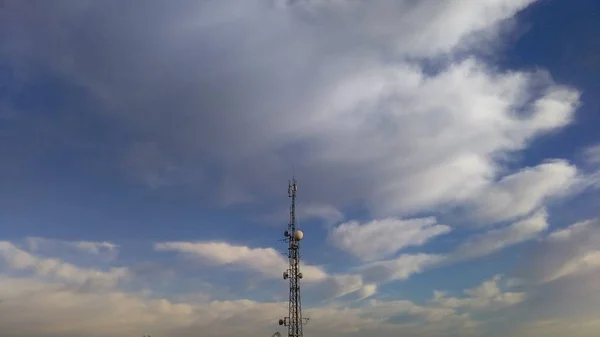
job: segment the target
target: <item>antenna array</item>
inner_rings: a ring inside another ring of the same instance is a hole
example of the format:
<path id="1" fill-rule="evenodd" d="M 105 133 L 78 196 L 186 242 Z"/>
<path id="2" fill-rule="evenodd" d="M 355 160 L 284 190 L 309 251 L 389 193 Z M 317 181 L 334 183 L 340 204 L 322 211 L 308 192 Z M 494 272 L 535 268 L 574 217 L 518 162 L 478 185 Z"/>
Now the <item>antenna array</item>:
<path id="1" fill-rule="evenodd" d="M 300 270 L 300 242 L 303 238 L 303 232 L 297 228 L 296 213 L 296 201 L 297 183 L 294 177 L 289 183 L 288 188 L 288 195 L 291 199 L 290 214 L 290 219 L 287 230 L 284 233 L 285 240 L 288 244 L 288 253 L 289 265 L 287 270 L 283 274 L 283 280 L 289 280 L 289 311 L 288 316 L 279 320 L 279 325 L 288 326 L 288 337 L 303 337 L 303 323 L 309 319 L 302 317 L 300 289 L 300 285 L 299 281 L 303 276 Z"/>

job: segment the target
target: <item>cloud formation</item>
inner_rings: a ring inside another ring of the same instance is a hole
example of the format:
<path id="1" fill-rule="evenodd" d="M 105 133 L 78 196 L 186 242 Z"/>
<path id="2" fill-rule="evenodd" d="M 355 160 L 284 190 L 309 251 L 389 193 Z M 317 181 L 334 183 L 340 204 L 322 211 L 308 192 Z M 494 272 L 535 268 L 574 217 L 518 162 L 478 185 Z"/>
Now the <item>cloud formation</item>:
<path id="1" fill-rule="evenodd" d="M 577 169 L 564 160 L 555 160 L 530 168 L 525 168 L 516 173 L 504 177 L 496 183 L 483 190 L 473 202 L 472 216 L 483 221 L 494 222 L 511 219 L 528 214 L 543 205 L 548 198 L 563 195 L 577 183 Z"/>
<path id="2" fill-rule="evenodd" d="M 474 57 L 454 57 L 477 45 L 494 41 L 506 21 L 534 0 L 478 2 L 395 1 L 387 0 L 368 5 L 354 1 L 298 1 L 286 4 L 263 0 L 250 0 L 241 5 L 231 1 L 188 3 L 167 6 L 158 2 L 144 3 L 144 12 L 131 5 L 116 8 L 89 2 L 64 2 L 60 7 L 12 3 L 7 9 L 16 20 L 7 22 L 14 30 L 3 50 L 6 55 L 39 62 L 56 71 L 65 80 L 85 88 L 103 106 L 109 119 L 135 136 L 114 159 L 123 160 L 123 169 L 154 187 L 176 184 L 204 185 L 202 190 L 227 204 L 257 200 L 277 194 L 278 183 L 290 176 L 292 160 L 303 181 L 303 198 L 340 209 L 360 203 L 378 217 L 402 216 L 443 206 L 458 206 L 478 200 L 494 199 L 502 209 L 480 211 L 480 221 L 495 221 L 519 215 L 567 184 L 572 168 L 549 163 L 522 175 L 551 174 L 558 187 L 523 188 L 525 195 L 515 195 L 513 202 L 505 183 L 501 158 L 523 149 L 537 136 L 569 125 L 579 101 L 578 91 L 557 84 L 544 72 L 500 72 Z M 438 64 L 434 72 L 427 71 L 422 63 L 426 60 Z M 35 27 L 23 26 L 22 22 L 36 22 Z M 97 20 L 83 19 L 92 14 Z M 88 41 L 106 41 L 102 45 Z"/>
<path id="3" fill-rule="evenodd" d="M 498 229 L 494 229 L 484 233 L 472 236 L 459 246 L 450 258 L 455 260 L 459 260 L 480 257 L 499 251 L 510 246 L 531 240 L 538 237 L 548 228 L 547 219 L 547 213 L 543 210 L 536 213 L 531 216 L 504 227 Z"/>
<path id="4" fill-rule="evenodd" d="M 530 270 L 535 275 L 535 279 L 542 283 L 551 282 L 567 277 L 571 277 L 591 272 L 600 268 L 600 224 L 598 218 L 585 221 L 579 222 L 562 229 L 558 229 L 550 234 L 535 255 L 536 263 L 536 267 L 532 266 Z"/>
<path id="5" fill-rule="evenodd" d="M 252 248 L 245 246 L 238 246 L 223 242 L 166 242 L 155 244 L 155 249 L 162 251 L 174 251 L 187 255 L 190 259 L 199 258 L 213 265 L 225 267 L 229 266 L 261 275 L 269 279 L 277 279 L 282 280 L 283 273 L 288 269 L 289 264 L 285 255 L 272 248 Z M 314 288 L 310 291 L 319 294 L 312 297 L 322 300 L 338 297 L 359 291 L 359 298 L 369 297 L 376 292 L 376 284 L 364 284 L 360 275 L 335 274 L 328 274 L 323 268 L 302 262 L 301 269 L 303 282 Z"/>
<path id="6" fill-rule="evenodd" d="M 486 281 L 478 287 L 472 289 L 468 289 L 464 291 L 467 296 L 466 298 L 448 297 L 445 293 L 437 291 L 434 294 L 434 302 L 445 308 L 462 309 L 484 309 L 489 310 L 498 309 L 514 305 L 524 301 L 525 293 L 502 292 L 497 283 L 502 279 L 502 275 L 496 275 L 490 280 Z"/>
<path id="7" fill-rule="evenodd" d="M 364 261 L 372 261 L 387 258 L 394 254 L 403 248 L 411 246 L 421 246 L 434 237 L 450 232 L 450 227 L 438 224 L 435 218 L 408 219 L 406 220 L 390 218 L 379 220 L 374 220 L 367 223 L 361 224 L 356 221 L 347 222 L 339 225 L 330 232 L 330 240 L 339 248 L 346 251 Z"/>
<path id="8" fill-rule="evenodd" d="M 600 144 L 596 144 L 589 147 L 584 150 L 584 158 L 588 164 L 600 164 Z"/>
<path id="9" fill-rule="evenodd" d="M 42 280 L 31 277 L 0 275 L 1 314 L 0 322 L 10 336 L 76 336 L 88 330 L 92 336 L 115 335 L 137 335 L 140 331 L 181 336 L 191 336 L 199 329 L 204 329 L 211 337 L 245 332 L 268 335 L 274 326 L 273 319 L 286 314 L 285 302 L 259 302 L 245 299 L 229 300 L 212 298 L 216 292 L 179 297 L 187 300 L 169 298 L 148 288 L 133 292 L 116 287 L 117 283 L 92 282 L 88 287 L 79 287 L 92 276 L 105 281 L 109 274 L 42 256 L 37 257 L 9 242 L 2 242 L 2 255 L 7 266 L 15 270 L 28 269 L 34 271 L 34 275 L 51 277 Z M 530 289 L 531 295 L 521 291 L 509 291 L 505 289 L 510 279 L 497 275 L 473 288 L 464 290 L 462 296 L 452 296 L 448 291 L 434 291 L 428 304 L 420 304 L 407 300 L 390 300 L 372 299 L 357 307 L 351 302 L 334 302 L 326 305 L 306 307 L 305 314 L 318 320 L 318 325 L 310 328 L 312 333 L 353 335 L 368 333 L 383 337 L 400 329 L 417 336 L 453 332 L 468 336 L 479 336 L 494 329 L 495 320 L 489 314 L 503 310 L 529 310 L 529 306 L 540 298 L 539 289 Z M 323 275 L 323 279 L 305 278 L 306 286 L 316 281 L 319 287 L 309 289 L 321 295 L 337 297 L 354 292 L 359 299 L 374 296 L 378 284 L 405 278 L 421 269 L 443 261 L 443 257 L 432 255 L 402 255 L 398 258 L 364 265 L 361 275 L 328 275 L 320 267 L 304 266 L 303 272 L 318 271 L 315 275 Z M 534 264 L 543 266 L 542 271 L 529 268 L 535 274 L 521 275 L 523 279 L 554 283 L 567 275 L 549 279 L 544 275 L 554 275 L 577 257 L 586 256 L 597 247 L 597 220 L 590 220 L 556 230 L 540 243 L 540 254 L 556 251 L 562 254 L 549 255 L 547 262 L 531 256 Z M 161 251 L 175 251 L 219 265 L 230 264 L 244 266 L 254 272 L 265 273 L 274 278 L 281 275 L 268 274 L 272 267 L 285 266 L 286 261 L 272 249 L 243 247 L 219 242 L 200 243 L 170 242 L 156 244 L 155 248 Z M 527 321 L 524 325 L 515 325 L 515 336 L 525 333 L 535 336 L 543 331 L 545 325 L 539 326 Z M 530 228 L 529 223 L 545 224 L 544 212 L 517 223 L 507 228 Z M 594 277 L 588 264 L 586 268 L 570 269 L 568 275 Z M 21 325 L 23 309 L 28 313 L 28 326 Z M 591 324 L 592 320 L 585 320 L 583 325 Z"/>
<path id="10" fill-rule="evenodd" d="M 579 90 L 556 83 L 546 71 L 501 70 L 481 53 L 501 50 L 504 35 L 518 13 L 536 0 L 446 1 L 260 0 L 100 2 L 69 0 L 58 3 L 8 1 L 0 13 L 0 61 L 9 63 L 21 88 L 48 74 L 60 85 L 77 91 L 80 98 L 64 109 L 20 107 L 11 99 L 0 102 L 21 113 L 0 136 L 12 149 L 0 149 L 1 170 L 45 150 L 86 145 L 99 151 L 96 161 L 126 181 L 140 183 L 156 193 L 182 186 L 220 207 L 245 206 L 285 221 L 288 211 L 279 212 L 264 205 L 281 195 L 280 184 L 296 171 L 305 204 L 299 204 L 299 219 L 324 219 L 330 243 L 358 258 L 341 266 L 302 262 L 303 284 L 318 304 L 307 309 L 307 315 L 318 318 L 311 335 L 392 336 L 401 331 L 409 336 L 461 335 L 476 336 L 494 333 L 493 323 L 512 319 L 515 335 L 537 336 L 565 321 L 559 315 L 582 317 L 568 321 L 588 324 L 578 332 L 591 334 L 597 322 L 581 312 L 600 308 L 596 295 L 600 258 L 596 219 L 544 234 L 554 226 L 547 205 L 591 186 L 600 186 L 599 172 L 586 172 L 565 159 L 550 158 L 520 166 L 519 157 L 537 139 L 570 125 L 581 102 Z M 26 245 L 0 240 L 0 325 L 8 336 L 47 337 L 141 335 L 191 336 L 202 330 L 207 337 L 239 334 L 268 335 L 287 308 L 276 299 L 251 300 L 239 290 L 219 289 L 208 294 L 196 289 L 182 301 L 168 292 L 182 285 L 160 285 L 150 267 L 154 283 L 121 281 L 141 281 L 135 265 L 118 266 L 121 248 L 114 243 L 29 238 Z M 400 298 L 386 299 L 391 287 L 433 268 L 495 254 L 511 246 L 538 239 L 522 273 L 471 284 L 460 296 L 438 290 L 424 303 Z M 153 253 L 168 262 L 172 251 L 230 278 L 230 272 L 258 277 L 257 288 L 280 280 L 288 265 L 285 255 L 270 247 L 251 247 L 240 241 L 192 239 L 154 242 Z M 57 258 L 66 251 L 93 257 L 108 257 L 108 269 Z M 443 235 L 455 235 L 449 246 L 430 251 L 423 248 Z M 77 122 L 90 118 L 103 128 L 89 132 Z M 597 164 L 595 147 L 585 152 L 587 164 Z M 552 309 L 552 303 L 570 303 L 569 308 Z M 447 216 L 455 223 L 437 223 Z M 506 290 L 502 283 L 511 283 L 515 289 Z"/>
<path id="11" fill-rule="evenodd" d="M 13 336 L 77 336 L 85 333 L 92 336 L 121 335 L 133 336 L 148 332 L 158 335 L 194 336 L 200 328 L 207 336 L 225 336 L 237 333 L 251 333 L 257 335 L 270 335 L 277 317 L 285 313 L 286 304 L 278 302 L 259 302 L 248 300 L 222 300 L 189 296 L 187 301 L 177 301 L 159 297 L 150 293 L 130 293 L 117 290 L 100 289 L 75 290 L 58 284 L 23 278 L 0 277 L 0 289 L 12 289 L 8 297 L 0 290 L 3 300 L 0 310 L 0 321 L 6 334 Z M 440 305 L 438 299 L 427 305 L 419 305 L 409 301 L 384 301 L 370 300 L 366 306 L 356 307 L 339 304 L 309 308 L 304 313 L 318 322 L 310 331 L 317 335 L 374 333 L 380 337 L 399 328 L 415 334 L 439 333 L 443 331 L 463 331 L 468 335 L 478 325 L 463 311 L 459 312 L 452 306 Z M 483 295 L 469 291 L 464 301 L 486 297 L 503 298 L 508 297 L 495 287 L 492 293 L 488 292 Z M 469 306 L 467 311 L 486 309 L 489 304 L 483 303 L 477 306 Z M 417 325 L 401 319 L 409 316 L 412 320 L 428 322 L 424 325 Z M 27 312 L 27 326 L 21 325 L 23 309 Z M 485 283 L 476 289 L 492 287 L 496 279 Z"/>
<path id="12" fill-rule="evenodd" d="M 32 252 L 43 251 L 70 251 L 74 253 L 84 253 L 109 259 L 113 259 L 117 257 L 119 250 L 119 246 L 113 243 L 109 242 L 76 241 L 76 242 L 61 240 L 41 238 L 39 237 L 30 237 L 26 239 L 27 246 Z"/>
<path id="13" fill-rule="evenodd" d="M 22 249 L 10 242 L 4 241 L 0 241 L 0 259 L 2 259 L 7 269 L 11 269 L 31 271 L 36 275 L 43 277 L 48 277 L 76 285 L 87 285 L 111 287 L 115 285 L 122 280 L 126 280 L 129 276 L 129 272 L 127 268 L 112 268 L 108 271 L 104 271 L 88 268 L 80 268 L 72 264 L 64 262 L 56 258 L 49 258 L 36 256 Z"/>
<path id="14" fill-rule="evenodd" d="M 404 280 L 410 277 L 411 275 L 422 272 L 426 269 L 445 261 L 446 257 L 442 255 L 430 254 L 426 254 L 403 254 L 396 258 L 369 263 L 359 267 L 359 269 L 367 282 L 376 282 L 380 283 L 398 280 Z"/>

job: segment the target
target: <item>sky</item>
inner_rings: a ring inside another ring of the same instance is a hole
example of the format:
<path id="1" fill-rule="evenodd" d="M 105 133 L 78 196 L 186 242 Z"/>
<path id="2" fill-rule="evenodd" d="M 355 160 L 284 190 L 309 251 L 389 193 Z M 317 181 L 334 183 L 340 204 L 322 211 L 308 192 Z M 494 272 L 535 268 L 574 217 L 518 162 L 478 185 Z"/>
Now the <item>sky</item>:
<path id="1" fill-rule="evenodd" d="M 266 337 L 283 330 L 276 322 L 287 314 L 286 245 L 282 240 L 288 219 L 288 179 L 298 179 L 297 219 L 305 235 L 301 245 L 303 313 L 311 319 L 304 329 L 306 336 L 418 336 L 596 336 L 600 328 L 600 103 L 600 3 L 596 0 L 246 0 L 102 1 L 80 0 L 34 1 L 3 0 L 0 9 L 0 330 L 5 337 L 227 336 L 242 334 Z"/>

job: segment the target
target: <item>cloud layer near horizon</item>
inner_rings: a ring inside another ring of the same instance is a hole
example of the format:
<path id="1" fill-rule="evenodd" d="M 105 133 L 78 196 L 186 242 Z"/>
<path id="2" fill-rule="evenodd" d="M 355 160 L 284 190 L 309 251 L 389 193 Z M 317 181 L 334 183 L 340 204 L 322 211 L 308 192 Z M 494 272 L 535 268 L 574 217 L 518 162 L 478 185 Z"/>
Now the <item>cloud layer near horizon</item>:
<path id="1" fill-rule="evenodd" d="M 23 244 L 0 242 L 0 259 L 3 263 L 3 273 L 0 277 L 0 322 L 8 336 L 75 336 L 85 333 L 92 336 L 135 335 L 142 331 L 151 331 L 158 335 L 192 336 L 200 329 L 210 336 L 223 336 L 242 332 L 268 336 L 277 318 L 286 312 L 285 302 L 245 299 L 239 290 L 229 294 L 239 299 L 219 298 L 218 284 L 189 293 L 167 295 L 151 288 L 134 289 L 127 286 L 140 280 L 133 267 L 114 261 L 109 273 L 102 267 L 79 267 L 55 257 L 35 255 L 27 247 L 26 239 Z M 399 329 L 416 336 L 453 332 L 467 337 L 498 332 L 496 325 L 507 319 L 511 322 L 502 335 L 539 336 L 551 325 L 562 332 L 575 331 L 573 324 L 581 324 L 583 334 L 594 320 L 581 321 L 599 304 L 597 297 L 589 295 L 600 290 L 595 280 L 600 270 L 596 250 L 600 243 L 600 221 L 593 219 L 551 232 L 539 241 L 534 252 L 524 260 L 526 273 L 514 274 L 519 279 L 518 283 L 504 275 L 496 275 L 459 293 L 450 293 L 441 289 L 433 289 L 429 300 L 422 303 L 402 299 L 364 300 L 358 307 L 354 301 L 332 301 L 309 304 L 305 309 L 305 315 L 313 318 L 310 330 L 312 335 L 361 335 L 365 333 L 386 336 Z M 247 261 L 264 261 L 269 268 L 271 263 L 261 255 L 270 256 L 277 265 L 279 256 L 270 254 L 268 249 L 259 250 L 222 244 L 200 243 L 157 243 L 154 248 L 161 252 L 173 249 L 190 254 L 187 258 L 208 258 L 212 264 L 223 265 L 239 262 L 247 265 Z M 318 270 L 317 275 L 307 276 L 306 290 L 312 290 L 312 284 L 328 277 L 323 269 L 305 266 L 303 271 Z M 562 318 L 575 312 L 579 314 L 573 319 L 560 318 L 565 325 L 558 327 L 558 318 L 550 319 L 537 315 L 557 310 Z M 245 272 L 264 274 L 263 266 L 254 264 Z M 539 305 L 559 300 L 561 305 L 540 310 Z M 68 248 L 73 242 L 54 243 Z M 230 254 L 239 249 L 246 250 L 245 254 Z M 525 320 L 514 319 L 513 315 L 523 315 Z M 107 282 L 109 276 L 121 282 Z M 24 318 L 29 324 L 23 325 Z"/>

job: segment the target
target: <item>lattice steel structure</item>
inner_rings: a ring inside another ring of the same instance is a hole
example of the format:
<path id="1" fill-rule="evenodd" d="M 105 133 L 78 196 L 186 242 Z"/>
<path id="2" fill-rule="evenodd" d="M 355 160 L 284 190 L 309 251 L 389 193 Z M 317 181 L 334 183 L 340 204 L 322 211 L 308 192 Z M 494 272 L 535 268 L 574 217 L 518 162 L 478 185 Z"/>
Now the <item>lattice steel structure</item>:
<path id="1" fill-rule="evenodd" d="M 300 271 L 300 242 L 303 237 L 303 232 L 297 228 L 296 215 L 296 201 L 297 183 L 294 178 L 289 182 L 288 191 L 288 195 L 291 199 L 290 214 L 290 219 L 287 230 L 284 233 L 285 240 L 288 244 L 288 254 L 289 264 L 288 268 L 283 274 L 283 280 L 289 279 L 289 311 L 288 316 L 279 320 L 279 325 L 283 325 L 288 327 L 288 337 L 303 337 L 303 324 L 309 318 L 303 318 L 301 307 L 300 284 L 299 280 L 302 279 L 302 274 Z"/>

